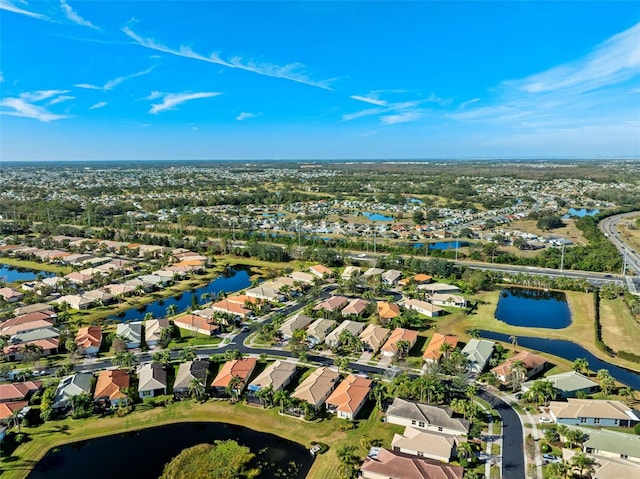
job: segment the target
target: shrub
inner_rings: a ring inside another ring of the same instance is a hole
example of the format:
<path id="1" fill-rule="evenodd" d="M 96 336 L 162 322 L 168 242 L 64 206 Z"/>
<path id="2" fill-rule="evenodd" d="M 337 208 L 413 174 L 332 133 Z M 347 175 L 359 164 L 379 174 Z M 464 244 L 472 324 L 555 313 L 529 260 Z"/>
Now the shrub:
<path id="1" fill-rule="evenodd" d="M 634 426 L 634 430 L 635 434 L 640 435 L 640 423 Z"/>

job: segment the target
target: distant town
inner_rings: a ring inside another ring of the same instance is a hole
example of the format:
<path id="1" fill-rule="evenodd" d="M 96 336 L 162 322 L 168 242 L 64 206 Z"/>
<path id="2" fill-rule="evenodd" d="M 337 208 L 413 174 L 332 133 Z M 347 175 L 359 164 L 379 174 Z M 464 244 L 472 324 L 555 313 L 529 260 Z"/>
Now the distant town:
<path id="1" fill-rule="evenodd" d="M 263 439 L 257 439 L 245 461 L 263 477 L 301 478 L 494 479 L 613 478 L 640 477 L 640 162 L 628 160 L 585 160 L 433 161 L 315 161 L 111 163 L 32 163 L 0 165 L 0 469 L 8 477 L 62 477 L 81 466 L 72 443 L 98 441 L 121 433 L 193 422 L 216 422 L 244 426 L 248 434 L 269 433 L 289 442 L 286 458 L 276 462 Z M 192 443 L 168 445 L 163 462 L 147 466 L 159 478 L 166 463 Z M 120 457 L 125 464 L 141 461 L 133 442 Z"/>

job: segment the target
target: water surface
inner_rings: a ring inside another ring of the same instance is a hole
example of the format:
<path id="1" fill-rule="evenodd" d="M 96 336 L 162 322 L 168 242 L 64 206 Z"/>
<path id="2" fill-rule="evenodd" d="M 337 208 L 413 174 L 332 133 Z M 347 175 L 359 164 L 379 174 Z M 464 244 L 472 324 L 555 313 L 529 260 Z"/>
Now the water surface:
<path id="1" fill-rule="evenodd" d="M 567 327 L 571 324 L 571 313 L 564 292 L 552 291 L 546 291 L 541 289 L 523 288 L 505 288 L 500 293 L 499 301 L 494 316 L 499 320 L 514 326 L 559 329 Z"/>
<path id="2" fill-rule="evenodd" d="M 4 264 L 0 264 L 0 281 L 7 283 L 10 283 L 18 281 L 32 281 L 38 278 L 55 277 L 55 273 L 37 270 L 33 270 L 24 268 L 16 267 Z"/>

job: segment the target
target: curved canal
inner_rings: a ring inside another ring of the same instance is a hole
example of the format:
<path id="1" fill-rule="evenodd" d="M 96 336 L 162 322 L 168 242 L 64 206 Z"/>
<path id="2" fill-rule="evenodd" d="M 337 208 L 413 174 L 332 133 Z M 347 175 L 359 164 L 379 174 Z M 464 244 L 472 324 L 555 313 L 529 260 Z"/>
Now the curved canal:
<path id="1" fill-rule="evenodd" d="M 605 369 L 609 371 L 612 377 L 621 383 L 634 389 L 640 390 L 640 374 L 632 371 L 609 363 L 600 359 L 581 346 L 570 341 L 522 336 L 516 336 L 518 345 L 530 349 L 550 354 L 573 362 L 576 358 L 586 358 L 589 364 L 589 369 L 596 372 L 600 369 Z M 510 336 L 505 334 L 490 331 L 480 330 L 480 336 L 487 339 L 495 340 L 510 343 Z"/>
<path id="2" fill-rule="evenodd" d="M 109 436 L 65 445 L 49 451 L 28 476 L 28 479 L 66 479 L 76 477 L 91 477 L 91 479 L 112 479 L 116 476 L 140 479 L 157 479 L 161 475 L 164 465 L 184 449 L 202 443 L 212 443 L 216 440 L 232 439 L 247 447 L 256 455 L 251 465 L 260 467 L 261 471 L 260 478 L 269 479 L 280 477 L 291 479 L 301 479 L 305 478 L 314 460 L 306 448 L 301 445 L 274 435 L 255 431 L 241 426 L 212 422 L 214 423 L 180 423 Z"/>

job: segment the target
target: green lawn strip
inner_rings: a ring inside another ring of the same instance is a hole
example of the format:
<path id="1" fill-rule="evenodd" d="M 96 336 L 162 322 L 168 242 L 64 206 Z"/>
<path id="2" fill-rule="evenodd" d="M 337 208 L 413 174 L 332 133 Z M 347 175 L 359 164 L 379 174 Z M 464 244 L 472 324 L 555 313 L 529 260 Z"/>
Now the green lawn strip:
<path id="1" fill-rule="evenodd" d="M 28 434 L 31 440 L 19 446 L 11 457 L 3 462 L 4 477 L 11 479 L 21 479 L 26 477 L 30 470 L 46 453 L 49 449 L 73 442 L 130 431 L 180 422 L 216 421 L 245 426 L 257 431 L 271 433 L 309 447 L 312 440 L 330 444 L 330 450 L 317 458 L 307 478 L 311 479 L 335 478 L 339 465 L 335 450 L 344 445 L 353 445 L 363 459 L 366 454 L 363 438 L 379 439 L 388 447 L 394 434 L 401 431 L 403 427 L 386 424 L 380 421 L 377 410 L 373 409 L 369 418 L 357 421 L 355 429 L 340 431 L 347 422 L 334 417 L 313 422 L 306 422 L 299 419 L 279 415 L 277 408 L 259 409 L 240 403 L 231 406 L 227 401 L 209 401 L 203 404 L 197 404 L 191 401 L 183 401 L 163 407 L 150 408 L 149 404 L 142 405 L 139 410 L 125 417 L 92 418 L 79 420 L 67 419 L 50 422 L 34 428 L 23 428 L 23 432 Z"/>
<path id="2" fill-rule="evenodd" d="M 601 299 L 600 304 L 600 319 L 602 327 L 602 332 L 603 342 L 608 346 L 615 351 L 619 351 L 636 352 L 637 346 L 640 342 L 640 326 L 631 313 L 621 297 L 614 300 Z"/>
<path id="3" fill-rule="evenodd" d="M 4 264 L 11 266 L 39 271 L 43 271 L 55 273 L 62 276 L 72 272 L 72 268 L 69 266 L 64 266 L 48 263 L 43 263 L 12 258 L 2 257 L 0 259 L 0 264 Z"/>

